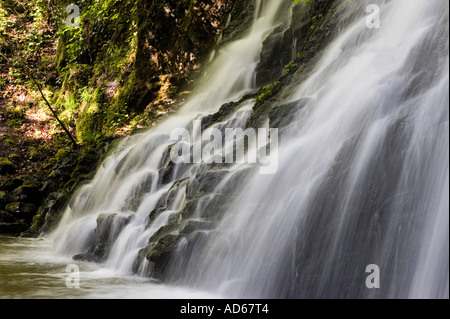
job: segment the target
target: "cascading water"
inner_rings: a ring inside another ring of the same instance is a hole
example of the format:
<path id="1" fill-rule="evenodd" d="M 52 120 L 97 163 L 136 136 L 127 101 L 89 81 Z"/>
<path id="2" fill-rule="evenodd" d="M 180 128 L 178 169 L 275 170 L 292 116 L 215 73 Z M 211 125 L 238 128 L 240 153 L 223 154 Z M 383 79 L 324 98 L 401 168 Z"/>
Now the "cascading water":
<path id="1" fill-rule="evenodd" d="M 100 262 L 104 266 L 123 273 L 157 274 L 169 282 L 213 292 L 225 297 L 392 298 L 449 298 L 449 149 L 448 2 L 443 0 L 421 1 L 416 0 L 376 1 L 381 9 L 380 29 L 367 29 L 365 9 L 371 1 L 343 1 L 338 8 L 341 16 L 341 30 L 324 51 L 306 79 L 294 79 L 281 95 L 284 99 L 272 102 L 297 110 L 293 120 L 281 130 L 278 171 L 272 175 L 263 175 L 250 164 L 208 166 L 204 163 L 168 165 L 168 153 L 174 142 L 168 137 L 174 128 L 190 128 L 195 118 L 221 131 L 226 127 L 245 127 L 252 113 L 254 98 L 246 98 L 220 120 L 213 123 L 210 116 L 224 103 L 238 99 L 254 88 L 256 70 L 263 41 L 275 28 L 289 25 L 289 15 L 281 14 L 293 6 L 290 0 L 256 1 L 255 17 L 251 28 L 243 38 L 229 43 L 219 50 L 189 102 L 179 112 L 148 132 L 125 139 L 101 166 L 93 181 L 80 189 L 66 210 L 56 230 L 50 235 L 59 253 Z M 366 288 L 366 265 L 376 264 L 380 270 L 380 289 Z M 177 239 L 174 251 L 168 259 L 157 249 L 159 241 L 169 246 L 171 237 Z M 193 148 L 201 145 L 201 139 L 196 138 Z M 181 220 L 180 228 L 169 228 Z M 189 233 L 187 228 L 200 227 Z"/>
<path id="2" fill-rule="evenodd" d="M 105 240 L 113 244 L 105 264 L 122 270 L 126 273 L 132 272 L 134 262 L 140 249 L 144 247 L 151 236 L 162 226 L 166 224 L 170 215 L 180 210 L 183 200 L 181 193 L 173 195 L 178 199 L 147 228 L 148 215 L 155 207 L 159 199 L 169 192 L 174 182 L 187 176 L 193 176 L 201 165 L 190 167 L 179 165 L 175 168 L 176 173 L 166 181 L 160 170 L 164 164 L 167 148 L 175 142 L 169 138 L 172 129 L 192 126 L 192 121 L 217 111 L 223 103 L 238 97 L 254 88 L 255 76 L 254 71 L 258 63 L 258 58 L 264 37 L 287 19 L 281 13 L 293 4 L 282 0 L 263 3 L 259 0 L 255 2 L 254 18 L 251 28 L 242 39 L 227 44 L 219 51 L 190 101 L 175 115 L 164 121 L 158 129 L 126 139 L 118 148 L 103 164 L 92 183 L 82 188 L 67 208 L 57 229 L 50 235 L 56 244 L 57 251 L 70 255 L 85 251 L 94 244 L 101 250 Z M 236 119 L 230 119 L 228 125 L 223 122 L 223 127 L 235 127 L 243 124 L 249 112 L 244 109 L 236 113 Z M 108 233 L 101 243 L 96 240 L 95 230 L 100 219 L 107 224 Z M 145 272 L 145 265 L 140 265 L 141 272 Z"/>

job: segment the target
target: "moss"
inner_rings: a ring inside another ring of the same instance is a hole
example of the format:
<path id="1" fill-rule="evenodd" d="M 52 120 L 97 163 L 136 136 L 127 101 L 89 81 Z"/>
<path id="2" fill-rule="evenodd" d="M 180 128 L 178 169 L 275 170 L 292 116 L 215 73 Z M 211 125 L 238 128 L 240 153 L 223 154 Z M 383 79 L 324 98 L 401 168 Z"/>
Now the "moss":
<path id="1" fill-rule="evenodd" d="M 71 152 L 65 149 L 61 149 L 56 153 L 55 158 L 56 162 L 62 162 L 62 160 L 66 158 L 70 153 Z"/>
<path id="2" fill-rule="evenodd" d="M 6 146 L 12 146 L 16 144 L 15 142 L 10 139 L 7 139 L 7 138 L 3 140 L 3 144 Z"/>
<path id="3" fill-rule="evenodd" d="M 5 158 L 0 158 L 0 175 L 2 175 L 13 174 L 16 170 L 16 168 L 14 164 L 9 160 Z"/>
<path id="4" fill-rule="evenodd" d="M 39 161 L 37 160 L 41 159 L 41 155 L 39 151 L 36 148 L 32 147 L 28 150 L 28 158 L 32 161 Z"/>
<path id="5" fill-rule="evenodd" d="M 19 128 L 21 127 L 23 123 L 23 119 L 10 119 L 12 120 L 8 120 L 6 125 L 11 128 Z"/>
<path id="6" fill-rule="evenodd" d="M 17 213 L 19 212 L 21 207 L 21 203 L 19 202 L 14 202 L 7 205 L 6 204 L 5 210 L 9 213 Z"/>
<path id="7" fill-rule="evenodd" d="M 277 81 L 273 84 L 269 84 L 265 86 L 262 90 L 262 92 L 259 96 L 257 100 L 259 102 L 263 102 L 267 99 L 273 95 L 273 90 L 277 89 L 280 86 L 281 82 L 279 81 Z"/>
<path id="8" fill-rule="evenodd" d="M 10 160 L 17 163 L 21 161 L 22 160 L 22 156 L 21 156 L 17 154 L 14 153 L 10 155 Z"/>
<path id="9" fill-rule="evenodd" d="M 15 107 L 12 111 L 11 116 L 12 118 L 17 119 L 24 119 L 25 117 L 25 110 L 21 107 Z"/>
<path id="10" fill-rule="evenodd" d="M 298 66 L 295 62 L 291 61 L 288 65 L 285 66 L 285 74 L 288 74 L 293 70 L 298 68 Z"/>
<path id="11" fill-rule="evenodd" d="M 164 265 L 168 260 L 175 249 L 176 248 L 176 244 L 179 238 L 178 235 L 171 234 L 167 234 L 161 238 L 147 256 L 147 259 L 152 262 L 155 262 L 160 267 L 164 266 Z"/>
<path id="12" fill-rule="evenodd" d="M 42 226 L 44 221 L 41 214 L 37 214 L 33 217 L 32 221 L 32 225 L 30 229 L 31 232 L 36 233 L 37 233 Z"/>

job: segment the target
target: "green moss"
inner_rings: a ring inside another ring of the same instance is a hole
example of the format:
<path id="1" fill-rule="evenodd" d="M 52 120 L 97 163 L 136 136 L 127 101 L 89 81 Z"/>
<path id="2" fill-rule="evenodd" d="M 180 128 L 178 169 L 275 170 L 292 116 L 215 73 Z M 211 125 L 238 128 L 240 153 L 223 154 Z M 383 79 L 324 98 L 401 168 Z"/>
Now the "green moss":
<path id="1" fill-rule="evenodd" d="M 30 229 L 33 233 L 34 233 L 38 232 L 41 227 L 42 227 L 43 223 L 43 219 L 41 214 L 37 214 L 33 217 L 32 221 L 32 225 Z"/>
<path id="2" fill-rule="evenodd" d="M 5 158 L 0 158 L 0 175 L 5 175 L 14 173 L 16 170 L 16 168 L 14 164 L 9 160 Z"/>
<path id="3" fill-rule="evenodd" d="M 10 159 L 14 162 L 16 162 L 16 163 L 21 161 L 22 158 L 23 157 L 17 154 L 14 153 L 10 155 Z"/>
<path id="4" fill-rule="evenodd" d="M 293 70 L 297 68 L 298 68 L 298 66 L 295 62 L 291 61 L 288 65 L 285 66 L 285 74 L 288 74 Z"/>
<path id="5" fill-rule="evenodd" d="M 19 202 L 14 202 L 7 205 L 6 204 L 5 210 L 9 213 L 18 213 L 20 211 L 21 207 L 22 204 Z"/>
<path id="6" fill-rule="evenodd" d="M 33 147 L 30 147 L 28 151 L 28 158 L 33 161 L 38 161 L 41 157 L 41 155 L 37 149 Z"/>
<path id="7" fill-rule="evenodd" d="M 11 128 L 19 128 L 21 127 L 23 123 L 23 119 L 12 119 L 7 121 L 7 126 Z"/>
<path id="8" fill-rule="evenodd" d="M 15 142 L 10 139 L 7 139 L 7 138 L 3 140 L 3 144 L 6 146 L 12 146 L 16 144 Z"/>
<path id="9" fill-rule="evenodd" d="M 69 156 L 70 153 L 71 152 L 66 149 L 61 149 L 56 153 L 55 158 L 57 162 L 60 162 L 64 159 Z"/>
<path id="10" fill-rule="evenodd" d="M 25 110 L 21 107 L 15 107 L 12 112 L 11 116 L 15 119 L 24 119 L 25 115 Z"/>
<path id="11" fill-rule="evenodd" d="M 78 120 L 76 124 L 77 135 L 77 139 L 81 142 L 87 143 L 91 143 L 95 141 L 96 136 L 102 133 L 103 123 L 104 113 L 103 115 L 104 92 L 104 88 L 98 88 L 95 92 L 93 101 L 87 104 L 79 116 Z"/>

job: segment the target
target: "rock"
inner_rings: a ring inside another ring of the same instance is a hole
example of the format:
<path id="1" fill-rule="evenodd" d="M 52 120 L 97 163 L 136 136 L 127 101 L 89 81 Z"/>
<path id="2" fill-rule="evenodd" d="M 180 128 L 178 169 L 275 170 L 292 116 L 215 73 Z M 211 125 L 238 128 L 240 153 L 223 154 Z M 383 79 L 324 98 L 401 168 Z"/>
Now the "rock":
<path id="1" fill-rule="evenodd" d="M 206 221 L 189 220 L 180 232 L 180 235 L 184 236 L 187 235 L 191 234 L 197 231 L 205 230 L 209 230 L 213 228 L 214 224 L 210 222 Z"/>
<path id="2" fill-rule="evenodd" d="M 18 198 L 7 193 L 3 191 L 0 191 L 0 208 L 4 209 L 6 205 L 10 203 L 15 202 L 19 199 Z"/>
<path id="3" fill-rule="evenodd" d="M 103 243 L 100 244 L 98 244 L 91 248 L 92 249 L 88 252 L 83 254 L 77 254 L 72 257 L 73 260 L 80 261 L 95 262 L 97 263 L 102 261 L 104 257 L 108 250 L 108 248 L 107 244 Z"/>
<path id="4" fill-rule="evenodd" d="M 17 196 L 19 201 L 24 201 L 32 203 L 39 203 L 41 199 L 41 195 L 38 184 L 31 184 L 26 183 L 26 184 L 20 186 L 13 191 L 13 195 Z"/>
<path id="5" fill-rule="evenodd" d="M 86 253 L 77 254 L 72 257 L 75 260 L 91 262 L 102 262 L 106 258 L 110 248 L 110 243 L 114 242 L 114 241 L 120 233 L 124 226 L 131 220 L 131 216 L 126 216 L 115 214 L 100 214 L 97 218 L 97 226 L 95 230 L 95 240 L 93 245 L 88 249 Z"/>
<path id="6" fill-rule="evenodd" d="M 149 261 L 153 262 L 157 266 L 158 270 L 162 270 L 169 260 L 172 254 L 176 247 L 177 242 L 180 236 L 172 234 L 167 234 L 159 240 L 150 252 L 146 256 Z"/>
<path id="7" fill-rule="evenodd" d="M 95 169 L 99 158 L 100 157 L 96 154 L 90 153 L 87 153 L 80 155 L 77 161 L 78 165 L 82 166 L 87 167 L 91 170 Z"/>
<path id="8" fill-rule="evenodd" d="M 0 175 L 6 175 L 15 173 L 16 169 L 16 166 L 9 160 L 5 158 L 0 158 Z"/>
<path id="9" fill-rule="evenodd" d="M 6 211 L 11 214 L 16 218 L 21 219 L 31 220 L 36 212 L 37 212 L 37 206 L 33 204 L 27 203 L 18 202 L 14 202 L 7 205 L 5 208 Z"/>
<path id="10" fill-rule="evenodd" d="M 11 203 L 7 205 L 6 206 L 5 208 L 7 212 L 12 213 L 18 213 L 20 211 L 20 207 L 21 203 L 19 202 L 13 202 L 15 203 Z"/>
<path id="11" fill-rule="evenodd" d="M 43 205 L 41 205 L 39 213 L 43 219 L 43 225 L 40 231 L 47 232 L 58 223 L 63 214 L 61 213 L 63 209 L 68 203 L 70 199 L 70 194 L 65 192 L 53 192 L 48 195 Z"/>

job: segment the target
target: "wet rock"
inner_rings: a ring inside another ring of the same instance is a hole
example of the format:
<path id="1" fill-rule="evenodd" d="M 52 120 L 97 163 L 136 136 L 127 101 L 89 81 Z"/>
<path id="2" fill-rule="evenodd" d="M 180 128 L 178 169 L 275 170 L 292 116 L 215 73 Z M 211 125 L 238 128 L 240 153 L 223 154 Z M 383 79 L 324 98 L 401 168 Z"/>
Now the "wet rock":
<path id="1" fill-rule="evenodd" d="M 209 230 L 213 228 L 214 224 L 210 222 L 206 221 L 190 220 L 189 220 L 180 232 L 180 235 L 187 235 L 193 233 L 197 231 L 205 230 Z"/>
<path id="2" fill-rule="evenodd" d="M 42 224 L 41 231 L 45 233 L 51 229 L 59 221 L 62 216 L 62 211 L 64 207 L 68 202 L 70 198 L 70 194 L 65 192 L 53 192 L 48 196 L 43 205 L 40 206 L 38 214 L 40 215 L 40 220 L 36 221 L 37 223 Z"/>
<path id="3" fill-rule="evenodd" d="M 72 257 L 73 260 L 78 261 L 96 262 L 97 263 L 102 261 L 107 251 L 107 244 L 103 243 L 100 244 L 98 244 L 91 248 L 92 249 L 88 252 L 83 254 L 77 254 Z"/>
<path id="4" fill-rule="evenodd" d="M 176 248 L 176 244 L 180 236 L 173 234 L 167 234 L 161 238 L 146 256 L 149 261 L 154 263 L 158 266 L 156 270 L 162 270 L 169 260 L 171 255 Z"/>
<path id="5" fill-rule="evenodd" d="M 21 219 L 31 220 L 38 209 L 36 205 L 28 203 L 16 202 L 6 205 L 5 210 L 16 218 Z"/>
<path id="6" fill-rule="evenodd" d="M 131 219 L 131 216 L 127 216 L 116 214 L 100 214 L 97 219 L 97 226 L 95 230 L 95 235 L 94 244 L 88 249 L 86 253 L 77 254 L 72 257 L 75 260 L 85 261 L 92 262 L 102 262 L 107 256 L 109 252 L 110 247 L 110 243 L 113 243 L 122 230 Z"/>

